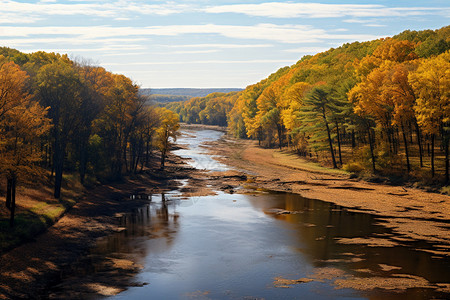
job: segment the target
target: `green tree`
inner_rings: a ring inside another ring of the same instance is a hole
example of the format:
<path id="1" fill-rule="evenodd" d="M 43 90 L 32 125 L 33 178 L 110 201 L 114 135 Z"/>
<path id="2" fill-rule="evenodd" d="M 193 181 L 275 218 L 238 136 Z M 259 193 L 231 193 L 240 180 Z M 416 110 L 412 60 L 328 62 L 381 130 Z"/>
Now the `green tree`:
<path id="1" fill-rule="evenodd" d="M 53 142 L 53 165 L 55 173 L 54 198 L 60 198 L 61 194 L 62 176 L 63 174 L 66 148 L 80 113 L 80 108 L 82 104 L 81 92 L 82 86 L 79 75 L 72 63 L 62 60 L 58 60 L 42 67 L 37 74 L 37 93 L 43 105 L 50 107 L 49 116 L 52 120 L 53 126 L 52 132 Z"/>
<path id="2" fill-rule="evenodd" d="M 326 141 L 332 160 L 333 168 L 337 168 L 336 160 L 333 145 L 332 134 L 330 124 L 330 119 L 332 115 L 333 103 L 335 99 L 331 96 L 332 91 L 329 87 L 323 86 L 315 87 L 307 94 L 304 100 L 303 105 L 301 108 L 299 117 L 302 124 L 302 130 L 311 136 L 314 143 L 315 141 L 317 149 L 322 149 L 322 143 L 324 140 L 323 133 L 326 133 Z"/>

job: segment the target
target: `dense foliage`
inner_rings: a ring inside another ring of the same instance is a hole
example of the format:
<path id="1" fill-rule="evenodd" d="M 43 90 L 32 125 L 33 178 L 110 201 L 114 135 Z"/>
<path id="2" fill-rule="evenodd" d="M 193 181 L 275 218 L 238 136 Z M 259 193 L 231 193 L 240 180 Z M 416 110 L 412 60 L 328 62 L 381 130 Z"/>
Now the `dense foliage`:
<path id="1" fill-rule="evenodd" d="M 170 145 L 170 138 L 175 138 L 175 132 L 178 128 L 178 116 L 172 112 L 162 108 L 153 107 L 146 104 L 146 99 L 138 93 L 139 87 L 125 76 L 110 73 L 103 68 L 73 61 L 66 56 L 53 53 L 38 52 L 27 54 L 5 47 L 0 49 L 0 174 L 7 178 L 6 205 L 11 212 L 11 225 L 14 219 L 16 183 L 30 181 L 49 170 L 54 180 L 54 197 L 60 199 L 63 175 L 65 171 L 78 172 L 82 184 L 88 178 L 94 179 L 119 178 L 126 172 L 136 172 L 148 164 L 153 145 L 158 146 L 162 154 L 162 168 L 166 153 Z M 170 126 L 170 134 L 160 134 Z"/>
<path id="2" fill-rule="evenodd" d="M 224 113 L 227 117 L 227 124 L 231 133 L 238 137 L 258 139 L 261 145 L 268 147 L 289 147 L 295 149 L 299 154 L 321 160 L 333 167 L 342 167 L 352 171 L 370 170 L 374 172 L 405 174 L 434 178 L 441 175 L 444 182 L 449 183 L 450 96 L 450 25 L 438 30 L 406 31 L 394 37 L 365 42 L 355 42 L 311 56 L 305 56 L 293 66 L 283 68 L 260 82 L 249 86 L 242 92 L 224 95 L 213 95 L 167 106 L 179 113 L 183 122 L 224 125 Z M 217 119 L 214 114 L 221 114 Z"/>
<path id="3" fill-rule="evenodd" d="M 196 97 L 184 102 L 172 103 L 166 105 L 167 108 L 177 113 L 180 117 L 181 121 L 188 123 L 212 125 L 227 126 L 227 114 L 231 109 L 237 98 L 238 92 L 231 92 L 226 94 L 222 93 L 212 93 L 205 97 Z"/>

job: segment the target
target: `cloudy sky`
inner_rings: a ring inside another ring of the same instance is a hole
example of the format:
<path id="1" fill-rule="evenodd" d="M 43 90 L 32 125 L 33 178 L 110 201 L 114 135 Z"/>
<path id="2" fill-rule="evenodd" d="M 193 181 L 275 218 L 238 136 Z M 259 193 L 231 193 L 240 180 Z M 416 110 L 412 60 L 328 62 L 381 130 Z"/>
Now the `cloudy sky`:
<path id="1" fill-rule="evenodd" d="M 347 42 L 364 41 L 394 35 L 404 30 L 437 29 L 450 24 L 450 3 L 446 0 L 399 0 L 395 1 L 345 0 L 334 1 L 330 0 L 283 1 L 241 0 L 218 1 L 194 0 L 171 1 L 85 0 L 48 0 L 34 1 L 0 0 L 0 46 L 6 46 L 25 52 L 43 51 L 65 53 L 71 57 L 88 59 L 110 71 L 127 75 L 143 87 L 155 88 L 174 87 L 244 87 L 259 81 L 281 67 L 293 64 L 304 55 L 318 53 Z"/>

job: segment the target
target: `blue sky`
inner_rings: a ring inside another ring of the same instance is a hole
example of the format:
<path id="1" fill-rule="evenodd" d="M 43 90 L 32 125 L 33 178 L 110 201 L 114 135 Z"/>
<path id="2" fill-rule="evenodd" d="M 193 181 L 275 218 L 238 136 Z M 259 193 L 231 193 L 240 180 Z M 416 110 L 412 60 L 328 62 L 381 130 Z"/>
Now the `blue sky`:
<path id="1" fill-rule="evenodd" d="M 416 30 L 437 29 L 450 24 L 450 2 L 429 0 L 389 1 L 314 0 L 304 1 L 275 1 L 245 0 L 218 1 L 190 0 L 180 1 L 74 0 L 68 1 L 48 0 L 34 1 L 0 0 L 0 46 L 7 46 L 25 52 L 43 51 L 66 53 L 72 58 L 87 59 L 115 73 L 125 74 L 143 87 L 150 88 L 179 87 L 244 87 L 259 81 L 281 67 L 293 64 L 306 54 L 314 54 L 349 42 L 370 40 L 394 35 L 407 29 Z"/>

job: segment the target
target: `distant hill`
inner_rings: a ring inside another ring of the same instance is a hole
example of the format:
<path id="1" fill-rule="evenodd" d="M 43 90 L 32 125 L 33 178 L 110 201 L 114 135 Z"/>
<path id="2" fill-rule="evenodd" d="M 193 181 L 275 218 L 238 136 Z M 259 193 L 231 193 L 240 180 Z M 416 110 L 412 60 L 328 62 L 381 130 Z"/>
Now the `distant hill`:
<path id="1" fill-rule="evenodd" d="M 206 89 L 196 88 L 143 88 L 140 91 L 142 95 L 161 95 L 180 96 L 184 96 L 189 99 L 193 97 L 204 97 L 212 93 L 220 92 L 221 93 L 227 93 L 235 91 L 241 91 L 244 89 L 238 88 L 208 88 Z"/>
<path id="2" fill-rule="evenodd" d="M 188 96 L 172 95 L 152 94 L 143 96 L 147 97 L 151 102 L 156 103 L 154 102 L 161 103 L 182 102 L 185 101 L 189 100 L 193 97 Z"/>

